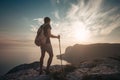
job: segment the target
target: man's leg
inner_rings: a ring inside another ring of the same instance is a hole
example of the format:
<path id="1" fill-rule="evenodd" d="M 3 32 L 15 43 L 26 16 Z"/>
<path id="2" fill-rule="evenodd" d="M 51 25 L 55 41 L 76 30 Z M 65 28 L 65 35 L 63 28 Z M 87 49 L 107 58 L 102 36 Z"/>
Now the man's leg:
<path id="1" fill-rule="evenodd" d="M 49 58 L 47 63 L 47 67 L 46 70 L 49 71 L 49 68 L 52 62 L 53 57 L 53 53 L 51 53 L 53 52 L 49 53 Z"/>
<path id="2" fill-rule="evenodd" d="M 39 75 L 43 74 L 42 73 L 43 62 L 45 54 L 45 50 L 41 49 L 41 53 L 40 62 L 40 68 Z"/>
<path id="3" fill-rule="evenodd" d="M 49 68 L 52 62 L 53 57 L 53 53 L 52 46 L 50 44 L 49 47 L 47 51 L 49 55 L 49 58 L 47 62 L 47 66 L 46 70 L 49 71 Z"/>

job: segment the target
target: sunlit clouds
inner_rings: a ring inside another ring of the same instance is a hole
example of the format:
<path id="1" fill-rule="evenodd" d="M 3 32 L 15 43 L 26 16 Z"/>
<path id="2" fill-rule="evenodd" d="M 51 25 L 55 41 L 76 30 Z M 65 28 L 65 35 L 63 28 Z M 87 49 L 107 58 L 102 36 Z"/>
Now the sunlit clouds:
<path id="1" fill-rule="evenodd" d="M 33 21 L 37 21 L 40 25 L 41 24 L 44 22 L 43 19 L 44 18 L 38 18 L 33 20 Z"/>
<path id="2" fill-rule="evenodd" d="M 106 11 L 102 11 L 105 10 L 101 8 L 103 7 L 101 7 L 104 0 L 98 0 L 100 1 L 96 0 L 98 1 L 94 0 L 89 0 L 85 5 L 85 0 L 81 0 L 77 5 L 73 4 L 72 3 L 71 7 L 67 13 L 67 15 L 66 19 L 71 23 L 79 22 L 80 23 L 85 24 L 82 26 L 78 26 L 78 30 L 79 28 L 81 31 L 81 27 L 83 27 L 87 30 L 85 31 L 89 31 L 92 37 L 102 35 L 106 37 L 106 35 L 110 34 L 115 28 L 119 27 L 120 23 L 119 24 L 120 18 L 119 12 L 118 14 L 115 14 L 115 10 L 116 12 L 117 8 L 112 8 Z"/>
<path id="3" fill-rule="evenodd" d="M 52 14 L 56 17 L 54 18 L 60 19 L 59 13 L 60 12 L 56 11 Z"/>
<path id="4" fill-rule="evenodd" d="M 60 18 L 59 13 L 60 15 L 59 10 L 57 10 L 54 12 L 52 12 L 52 13 L 56 19 L 61 19 L 57 21 L 52 20 L 53 24 L 52 23 L 53 28 L 63 36 L 63 38 L 68 39 L 79 41 L 79 42 L 82 41 L 86 42 L 87 41 L 89 42 L 91 40 L 90 38 L 96 39 L 96 36 L 101 36 L 101 41 L 103 37 L 107 37 L 107 35 L 109 35 L 112 31 L 118 27 L 119 27 L 120 23 L 119 24 L 120 18 L 120 14 L 118 13 L 114 13 L 119 9 L 116 7 L 114 7 L 107 9 L 103 7 L 104 0 L 89 0 L 87 1 L 83 0 L 79 0 L 77 4 L 73 3 L 72 2 L 70 8 L 66 11 L 64 12 L 65 14 L 64 18 Z M 38 21 L 41 22 L 41 18 L 40 17 L 40 21 L 38 17 L 38 19 L 33 19 Z M 54 24 L 55 23 L 57 24 Z"/>
<path id="5" fill-rule="evenodd" d="M 37 32 L 37 28 L 38 30 L 37 26 L 35 26 L 31 25 L 31 29 L 29 29 L 33 32 Z"/>
<path id="6" fill-rule="evenodd" d="M 90 36 L 90 31 L 86 29 L 84 24 L 79 22 L 75 22 L 72 26 L 74 26 L 74 30 L 73 28 L 74 32 L 73 30 L 73 35 L 75 35 L 75 39 L 79 41 L 86 41 L 91 35 Z M 80 26 L 80 29 L 79 29 L 75 26 Z"/>

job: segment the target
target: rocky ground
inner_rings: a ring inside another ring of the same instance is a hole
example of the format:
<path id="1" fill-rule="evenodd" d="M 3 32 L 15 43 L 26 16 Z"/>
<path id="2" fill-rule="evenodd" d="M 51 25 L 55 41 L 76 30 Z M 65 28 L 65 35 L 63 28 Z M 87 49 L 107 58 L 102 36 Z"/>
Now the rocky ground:
<path id="1" fill-rule="evenodd" d="M 104 44 L 97 44 L 83 45 L 77 44 L 73 46 L 68 47 L 65 52 L 62 56 L 62 59 L 65 60 L 71 64 L 67 65 L 64 65 L 62 66 L 63 70 L 61 70 L 61 66 L 59 65 L 53 65 L 50 67 L 51 73 L 48 75 L 42 74 L 44 75 L 39 76 L 38 74 L 39 68 L 39 62 L 35 62 L 28 64 L 24 64 L 17 66 L 10 70 L 10 71 L 0 78 L 0 80 L 120 80 L 120 44 L 110 44 L 106 43 Z M 59 54 L 58 57 L 57 55 L 58 59 L 59 59 Z M 45 67 L 44 68 L 45 70 Z"/>
<path id="2" fill-rule="evenodd" d="M 102 59 L 98 59 L 88 60 L 83 62 L 78 66 L 69 65 L 65 65 L 63 66 L 64 70 L 64 72 L 61 72 L 61 66 L 59 65 L 55 65 L 51 66 L 51 74 L 46 76 L 46 75 L 39 76 L 38 74 L 39 66 L 39 62 L 35 62 L 30 64 L 24 64 L 16 67 L 12 69 L 5 75 L 0 78 L 0 80 L 120 80 L 120 62 L 117 60 L 110 58 L 100 58 Z"/>
<path id="3" fill-rule="evenodd" d="M 72 72 L 67 75 L 68 80 L 120 80 L 120 70 L 119 66 L 120 68 L 120 63 L 118 61 L 107 58 L 105 59 L 98 59 L 90 61 L 83 62 L 79 67 Z"/>

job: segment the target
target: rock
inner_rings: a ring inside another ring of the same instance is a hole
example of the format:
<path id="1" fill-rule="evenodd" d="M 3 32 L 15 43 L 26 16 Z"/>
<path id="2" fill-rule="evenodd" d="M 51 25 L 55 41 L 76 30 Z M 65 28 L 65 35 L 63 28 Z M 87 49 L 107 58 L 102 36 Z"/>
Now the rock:
<path id="1" fill-rule="evenodd" d="M 24 80 L 51 80 L 50 76 L 46 75 L 39 75 L 41 76 L 30 77 Z"/>
<path id="2" fill-rule="evenodd" d="M 9 71 L 8 71 L 7 75 L 8 74 L 16 72 L 23 70 L 32 69 L 30 68 L 35 69 L 37 69 L 38 68 L 40 63 L 38 62 L 34 62 L 30 64 L 22 64 L 18 66 L 17 66 Z"/>
<path id="3" fill-rule="evenodd" d="M 65 79 L 70 80 L 120 80 L 120 62 L 116 60 L 109 58 L 100 58 L 102 59 L 97 58 L 99 59 L 94 59 L 86 61 L 82 63 L 78 66 L 76 67 L 72 65 L 63 65 L 64 71 L 66 72 L 61 72 L 61 66 L 59 65 L 54 65 L 50 67 L 51 73 L 51 75 L 49 76 L 43 75 L 39 76 L 38 73 L 39 68 L 35 69 L 33 67 L 26 69 L 22 69 L 20 68 L 22 70 L 17 70 L 19 68 L 16 69 L 14 69 L 18 71 L 11 73 L 11 72 L 8 74 L 4 75 L 4 77 L 2 78 L 0 78 L 0 80 L 53 80 L 51 79 L 58 80 L 67 80 Z M 26 66 L 25 64 L 24 66 Z"/>
<path id="4" fill-rule="evenodd" d="M 112 43 L 114 44 L 110 43 L 112 44 L 108 43 L 97 43 L 95 44 L 85 44 L 87 45 L 76 44 L 72 46 L 67 47 L 64 54 L 62 54 L 63 60 L 64 60 L 74 65 L 79 65 L 81 60 L 89 58 L 93 58 L 97 57 L 101 58 L 106 57 L 115 57 L 113 58 L 120 61 L 120 57 L 119 58 L 115 58 L 119 56 L 120 56 L 120 47 L 120 43 Z M 60 59 L 59 55 L 58 54 L 57 58 Z"/>
<path id="5" fill-rule="evenodd" d="M 80 67 L 76 69 L 75 71 L 71 72 L 71 73 L 67 74 L 67 78 L 68 80 L 120 80 L 120 62 L 112 59 L 109 59 L 109 58 L 103 58 L 103 59 L 99 59 L 97 60 L 97 63 L 96 60 L 92 60 L 92 61 L 87 61 L 81 64 Z M 92 66 L 92 67 L 89 66 L 90 63 L 93 64 L 93 63 L 96 64 L 96 66 Z M 94 63 L 95 61 L 96 63 Z M 93 61 L 93 62 L 92 62 Z"/>

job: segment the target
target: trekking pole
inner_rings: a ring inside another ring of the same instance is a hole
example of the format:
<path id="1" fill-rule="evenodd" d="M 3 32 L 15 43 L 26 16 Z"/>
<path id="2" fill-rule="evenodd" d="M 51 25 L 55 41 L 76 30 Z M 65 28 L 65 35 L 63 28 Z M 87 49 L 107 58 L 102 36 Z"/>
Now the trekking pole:
<path id="1" fill-rule="evenodd" d="M 59 39 L 59 46 L 60 54 L 61 66 L 61 70 L 63 71 L 62 63 L 62 59 L 61 50 L 60 38 Z"/>

